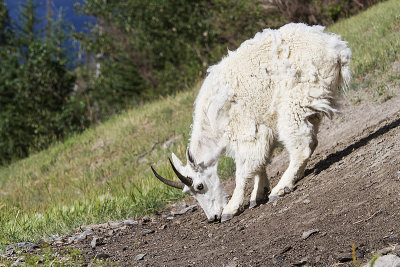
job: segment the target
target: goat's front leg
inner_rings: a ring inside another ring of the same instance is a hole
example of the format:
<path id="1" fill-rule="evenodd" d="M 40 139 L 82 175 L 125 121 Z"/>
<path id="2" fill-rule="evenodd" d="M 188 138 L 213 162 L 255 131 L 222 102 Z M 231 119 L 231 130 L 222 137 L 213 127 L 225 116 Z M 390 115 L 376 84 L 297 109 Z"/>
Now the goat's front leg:
<path id="1" fill-rule="evenodd" d="M 231 219 L 239 210 L 243 203 L 245 188 L 247 179 L 240 175 L 236 171 L 236 185 L 232 196 L 230 200 L 223 210 L 221 218 L 221 222 L 223 222 Z"/>

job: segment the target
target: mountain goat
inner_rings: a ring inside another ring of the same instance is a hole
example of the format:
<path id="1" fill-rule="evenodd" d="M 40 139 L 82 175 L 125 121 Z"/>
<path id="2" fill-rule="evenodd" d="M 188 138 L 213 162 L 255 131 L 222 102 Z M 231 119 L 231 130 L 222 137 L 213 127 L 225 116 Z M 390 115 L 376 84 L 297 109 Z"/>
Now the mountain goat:
<path id="1" fill-rule="evenodd" d="M 224 221 L 231 219 L 239 210 L 243 203 L 245 186 L 248 178 L 254 178 L 254 188 L 251 193 L 250 207 L 254 207 L 265 198 L 270 189 L 265 167 L 278 140 L 282 142 L 290 154 L 290 163 L 277 185 L 270 191 L 269 201 L 291 192 L 297 179 L 301 178 L 308 160 L 317 146 L 317 131 L 323 115 L 330 117 L 336 112 L 334 98 L 341 87 L 346 87 L 351 79 L 350 63 L 351 51 L 338 35 L 323 32 L 325 27 L 291 23 L 276 30 L 267 29 L 241 44 L 237 51 L 228 51 L 228 55 L 217 64 L 208 68 L 208 75 L 203 84 L 196 99 L 190 142 L 186 153 L 187 161 L 186 167 L 172 152 L 172 167 L 181 182 L 170 181 L 162 177 L 151 167 L 155 176 L 168 185 L 179 188 L 196 199 L 204 211 L 209 221 L 219 220 Z M 236 185 L 232 197 L 228 203 L 217 173 L 218 160 L 225 154 L 233 158 L 236 164 Z"/>

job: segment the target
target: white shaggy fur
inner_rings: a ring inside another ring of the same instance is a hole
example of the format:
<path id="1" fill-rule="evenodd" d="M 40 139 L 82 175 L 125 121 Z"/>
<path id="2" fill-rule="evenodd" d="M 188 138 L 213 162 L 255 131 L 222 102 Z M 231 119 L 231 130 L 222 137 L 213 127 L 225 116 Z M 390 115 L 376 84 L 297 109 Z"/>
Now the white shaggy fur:
<path id="1" fill-rule="evenodd" d="M 269 184 L 266 172 L 266 166 L 274 147 L 278 140 L 284 144 L 290 155 L 290 164 L 277 185 L 272 190 L 269 196 L 272 199 L 292 191 L 295 181 L 301 177 L 307 162 L 317 145 L 318 126 L 324 114 L 330 118 L 337 111 L 334 107 L 335 94 L 349 83 L 351 76 L 349 67 L 351 52 L 346 43 L 337 35 L 323 32 L 325 27 L 291 23 L 276 30 L 267 29 L 256 34 L 254 38 L 246 41 L 235 51 L 229 51 L 228 55 L 217 64 L 208 69 L 208 75 L 203 84 L 196 100 L 190 142 L 188 150 L 198 164 L 187 164 L 185 167 L 173 153 L 173 160 L 178 170 L 184 175 L 193 178 L 193 186 L 184 188 L 184 192 L 188 193 L 198 200 L 209 220 L 220 218 L 222 211 L 222 220 L 230 219 L 237 212 L 243 202 L 244 190 L 247 178 L 254 178 L 254 188 L 251 195 L 252 205 L 266 197 L 264 191 L 269 191 Z M 236 187 L 228 204 L 219 181 L 217 170 L 219 159 L 225 154 L 236 161 Z M 204 190 L 196 190 L 200 182 L 204 186 Z"/>

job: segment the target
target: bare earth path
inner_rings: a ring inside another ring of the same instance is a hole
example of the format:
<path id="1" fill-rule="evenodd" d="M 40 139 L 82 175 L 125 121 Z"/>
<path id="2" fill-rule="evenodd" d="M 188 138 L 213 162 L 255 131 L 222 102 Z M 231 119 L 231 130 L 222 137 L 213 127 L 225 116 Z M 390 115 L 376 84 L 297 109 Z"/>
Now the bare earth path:
<path id="1" fill-rule="evenodd" d="M 341 109 L 343 113 L 335 117 L 332 121 L 324 120 L 319 136 L 319 146 L 308 165 L 304 178 L 298 182 L 296 190 L 273 203 L 267 203 L 252 209 L 245 208 L 242 214 L 225 223 L 207 224 L 205 214 L 199 209 L 182 214 L 168 217 L 179 205 L 167 208 L 159 215 L 124 226 L 120 224 L 85 227 L 93 229 L 95 235 L 101 238 L 102 243 L 91 248 L 92 237 L 66 246 L 64 242 L 53 246 L 58 250 L 62 250 L 66 247 L 76 247 L 84 251 L 88 262 L 95 257 L 105 258 L 119 266 L 284 266 L 308 264 L 314 266 L 352 266 L 352 243 L 356 246 L 356 257 L 359 262 L 366 263 L 379 249 L 388 248 L 385 253 L 389 252 L 400 255 L 400 179 L 397 174 L 400 169 L 400 97 L 395 97 L 382 104 L 364 103 L 356 106 L 344 103 Z M 288 164 L 286 152 L 284 151 L 272 160 L 268 173 L 274 185 Z M 227 191 L 231 193 L 233 186 L 231 179 L 224 184 Z M 186 205 L 196 204 L 187 198 Z"/>

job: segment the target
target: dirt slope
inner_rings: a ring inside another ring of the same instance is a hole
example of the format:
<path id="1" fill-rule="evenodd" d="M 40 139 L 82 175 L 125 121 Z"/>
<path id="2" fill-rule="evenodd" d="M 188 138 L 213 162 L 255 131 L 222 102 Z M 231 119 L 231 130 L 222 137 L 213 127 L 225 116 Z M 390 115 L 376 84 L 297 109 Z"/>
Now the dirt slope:
<path id="1" fill-rule="evenodd" d="M 91 227 L 97 236 L 102 237 L 102 244 L 92 248 L 90 244 L 91 238 L 68 245 L 62 244 L 55 247 L 59 250 L 73 246 L 85 251 L 88 262 L 96 256 L 106 258 L 120 266 L 282 266 L 309 264 L 315 266 L 352 266 L 352 243 L 357 247 L 356 258 L 361 262 L 367 262 L 377 250 L 388 247 L 387 251 L 400 255 L 400 180 L 397 173 L 400 169 L 400 96 L 379 105 L 369 102 L 355 106 L 343 101 L 342 114 L 335 117 L 332 121 L 324 120 L 319 136 L 319 146 L 308 165 L 304 178 L 298 182 L 296 190 L 273 203 L 267 203 L 252 209 L 245 208 L 242 214 L 225 223 L 208 224 L 201 209 L 167 218 L 180 205 L 171 206 L 155 217 L 127 226 L 119 227 L 111 231 L 112 225 Z M 269 171 L 273 186 L 288 164 L 286 151 L 285 150 L 272 160 Z M 232 179 L 224 185 L 230 193 L 234 185 Z M 190 200 L 186 200 L 187 205 L 196 204 Z M 311 231 L 309 236 L 304 232 Z"/>

